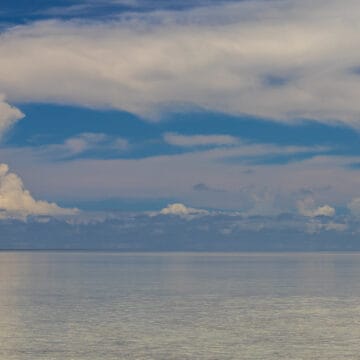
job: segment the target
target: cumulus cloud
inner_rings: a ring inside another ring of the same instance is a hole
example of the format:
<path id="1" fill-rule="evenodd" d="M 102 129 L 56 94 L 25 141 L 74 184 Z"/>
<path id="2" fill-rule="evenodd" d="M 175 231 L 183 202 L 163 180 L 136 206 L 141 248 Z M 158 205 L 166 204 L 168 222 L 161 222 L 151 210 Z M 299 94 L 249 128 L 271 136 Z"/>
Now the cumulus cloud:
<path id="1" fill-rule="evenodd" d="M 0 82 L 3 90 L 12 101 L 44 101 L 121 109 L 147 117 L 153 116 L 166 109 L 192 105 L 209 110 L 237 114 L 246 114 L 286 121 L 307 118 L 323 121 L 342 121 L 350 125 L 359 126 L 360 103 L 358 99 L 360 80 L 358 69 L 360 64 L 360 51 L 358 43 L 360 4 L 358 0 L 348 0 L 345 5 L 337 0 L 292 0 L 281 2 L 274 0 L 259 0 L 205 7 L 183 11 L 156 12 L 122 17 L 108 22 L 90 21 L 45 21 L 14 27 L 3 32 L 0 38 Z"/>
<path id="2" fill-rule="evenodd" d="M 44 215 L 48 216 L 65 215 L 73 215 L 77 213 L 78 209 L 67 209 L 59 207 L 57 204 L 44 201 L 35 200 L 29 191 L 25 189 L 22 181 L 20 177 L 14 173 L 9 172 L 8 164 L 0 164 L 0 219 L 14 218 L 17 219 L 26 219 L 27 216 L 34 215 Z"/>
<path id="3" fill-rule="evenodd" d="M 22 119 L 25 115 L 18 109 L 17 108 L 10 105 L 6 102 L 5 96 L 0 94 L 0 140 L 6 131 L 14 125 L 18 120 Z"/>
<path id="4" fill-rule="evenodd" d="M 328 205 L 319 206 L 317 207 L 314 200 L 311 196 L 309 196 L 304 199 L 298 201 L 297 204 L 298 210 L 301 215 L 308 217 L 313 217 L 322 216 L 333 217 L 335 214 L 335 209 L 332 207 Z"/>
<path id="5" fill-rule="evenodd" d="M 184 147 L 207 146 L 212 146 L 233 145 L 239 143 L 238 139 L 232 136 L 226 135 L 182 135 L 174 133 L 164 133 L 164 140 L 169 144 Z"/>
<path id="6" fill-rule="evenodd" d="M 181 203 L 173 203 L 162 209 L 159 213 L 159 214 L 164 215 L 176 215 L 180 216 L 197 215 L 205 215 L 210 213 L 206 210 L 193 208 L 188 207 Z"/>

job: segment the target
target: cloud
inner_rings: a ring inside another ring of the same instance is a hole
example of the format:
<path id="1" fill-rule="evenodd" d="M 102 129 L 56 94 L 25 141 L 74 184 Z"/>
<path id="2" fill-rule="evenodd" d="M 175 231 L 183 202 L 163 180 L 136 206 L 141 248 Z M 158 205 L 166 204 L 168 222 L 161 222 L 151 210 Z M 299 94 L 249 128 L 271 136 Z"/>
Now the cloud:
<path id="1" fill-rule="evenodd" d="M 348 225 L 344 223 L 341 223 L 331 222 L 327 224 L 326 223 L 325 230 L 329 231 L 333 230 L 334 231 L 340 231 L 338 232 L 346 231 L 348 229 Z"/>
<path id="2" fill-rule="evenodd" d="M 211 191 L 211 188 L 207 185 L 204 183 L 198 183 L 193 186 L 193 190 L 198 191 Z"/>
<path id="3" fill-rule="evenodd" d="M 249 209 L 245 212 L 250 215 L 272 216 L 282 212 L 281 206 L 277 192 L 271 191 L 267 188 L 265 188 L 260 191 L 258 189 L 244 188 L 244 196 L 249 195 Z"/>
<path id="4" fill-rule="evenodd" d="M 338 250 L 359 250 L 360 223 L 339 217 L 334 219 L 322 218 L 310 219 L 300 216 L 264 217 L 256 216 L 247 217 L 232 213 L 211 214 L 211 220 L 197 216 L 192 216 L 190 222 L 188 215 L 184 217 L 172 216 L 148 216 L 144 213 L 130 213 L 118 212 L 112 214 L 84 213 L 79 216 L 62 218 L 54 220 L 50 218 L 31 218 L 24 222 L 0 221 L 0 232 L 7 236 L 0 236 L 0 247 L 5 248 L 53 248 L 71 249 L 76 248 L 108 249 L 168 251 L 180 250 L 229 251 L 248 251 L 252 250 L 263 251 L 273 250 L 277 251 Z M 51 234 L 52 236 L 42 236 L 38 234 Z M 103 235 L 99 241 L 99 234 Z"/>
<path id="5" fill-rule="evenodd" d="M 198 183 L 194 185 L 193 185 L 192 189 L 195 191 L 200 192 L 225 192 L 225 190 L 220 189 L 213 187 L 210 186 L 205 183 Z"/>
<path id="6" fill-rule="evenodd" d="M 270 145 L 247 145 L 236 147 L 224 147 L 195 152 L 190 152 L 174 155 L 165 155 L 142 158 L 116 158 L 105 159 L 76 156 L 70 161 L 50 161 L 35 148 L 0 148 L 0 158 L 5 162 L 11 162 L 12 166 L 20 169 L 27 183 L 35 193 L 43 194 L 47 197 L 67 199 L 83 199 L 119 198 L 176 199 L 180 202 L 202 208 L 213 208 L 244 211 L 250 211 L 256 202 L 255 208 L 274 213 L 274 204 L 277 212 L 293 211 L 296 201 L 305 197 L 299 190 L 312 188 L 320 205 L 333 204 L 341 207 L 346 201 L 354 196 L 354 189 L 359 188 L 360 180 L 347 166 L 348 157 L 319 156 L 299 162 L 293 162 L 286 165 L 280 164 L 259 164 L 255 166 L 256 172 L 246 172 L 249 168 L 247 164 L 222 161 L 228 156 L 244 156 L 299 151 L 295 148 Z M 194 184 L 202 183 L 204 179 L 208 179 L 207 185 L 224 191 L 193 191 Z M 316 189 L 332 186 L 332 191 L 325 193 Z"/>
<path id="7" fill-rule="evenodd" d="M 164 215 L 175 215 L 179 216 L 198 215 L 205 215 L 209 214 L 209 212 L 205 210 L 201 209 L 197 209 L 188 207 L 183 204 L 179 203 L 172 203 L 174 204 L 169 204 L 167 207 L 162 209 L 159 213 L 159 214 Z"/>
<path id="8" fill-rule="evenodd" d="M 6 102 L 5 96 L 0 94 L 0 141 L 3 136 L 5 132 L 15 124 L 18 120 L 22 119 L 25 115 L 18 109 L 14 107 L 13 107 Z"/>
<path id="9" fill-rule="evenodd" d="M 83 133 L 79 135 L 78 136 L 67 139 L 64 143 L 64 147 L 69 150 L 71 154 L 77 154 L 82 153 L 89 149 L 94 147 L 102 143 L 106 140 L 107 136 L 105 134 L 99 133 Z"/>
<path id="10" fill-rule="evenodd" d="M 360 197 L 356 197 L 352 199 L 347 206 L 350 211 L 352 215 L 357 216 L 357 217 L 360 216 Z"/>
<path id="11" fill-rule="evenodd" d="M 182 135 L 174 133 L 164 133 L 164 140 L 169 144 L 184 147 L 207 146 L 217 146 L 230 145 L 234 145 L 239 143 L 238 139 L 232 136 L 226 135 Z"/>
<path id="12" fill-rule="evenodd" d="M 282 121 L 307 118 L 325 122 L 341 121 L 355 127 L 359 126 L 360 103 L 357 98 L 360 91 L 360 78 L 356 71 L 360 63 L 360 51 L 358 43 L 360 4 L 357 0 L 348 0 L 345 7 L 339 0 L 292 0 L 281 2 L 274 0 L 259 0 L 209 6 L 181 11 L 162 11 L 128 15 L 109 21 L 45 21 L 14 27 L 2 32 L 0 39 L 0 82 L 2 89 L 12 101 L 52 102 L 94 107 L 121 109 L 147 117 L 156 117 L 164 110 L 191 106 L 233 114 L 246 114 Z"/>
<path id="13" fill-rule="evenodd" d="M 65 215 L 73 215 L 77 213 L 78 209 L 67 209 L 59 207 L 57 204 L 44 201 L 39 201 L 34 199 L 29 191 L 25 189 L 21 178 L 15 174 L 10 172 L 7 164 L 0 164 L 0 219 L 14 218 L 15 219 L 26 219 L 27 216 L 34 215 L 44 215 L 48 216 Z"/>
<path id="14" fill-rule="evenodd" d="M 56 144 L 40 147 L 39 151 L 41 154 L 55 158 L 72 158 L 90 151 L 112 150 L 113 151 L 123 151 L 127 149 L 129 145 L 126 139 L 119 137 L 115 137 L 102 133 L 82 133 L 80 134 L 66 139 L 63 144 Z"/>
<path id="15" fill-rule="evenodd" d="M 317 207 L 314 200 L 311 196 L 309 196 L 302 200 L 299 200 L 297 203 L 298 210 L 301 215 L 308 217 L 315 217 L 320 216 L 333 217 L 335 214 L 335 209 L 329 205 L 325 205 Z"/>
<path id="16" fill-rule="evenodd" d="M 119 137 L 113 137 L 103 133 L 82 133 L 78 135 L 70 138 L 65 141 L 63 147 L 68 150 L 69 150 L 71 154 L 77 154 L 81 153 L 98 148 L 107 148 L 115 150 L 124 150 L 128 148 L 128 142 L 126 139 Z"/>
<path id="17" fill-rule="evenodd" d="M 113 15 L 117 8 L 121 9 L 121 7 L 127 7 L 135 9 L 142 4 L 137 0 L 86 0 L 81 4 L 57 6 L 39 10 L 35 13 L 36 15 L 55 16 L 55 17 L 64 16 L 73 17 L 82 16 L 96 12 L 100 13 L 102 16 L 106 16 L 103 13 L 105 9 L 111 7 L 111 14 Z"/>
<path id="18" fill-rule="evenodd" d="M 315 220 L 312 220 L 308 223 L 307 223 L 305 228 L 307 233 L 312 234 L 317 234 L 323 231 L 327 231 L 344 232 L 349 228 L 348 224 L 344 223 L 334 222 L 332 221 L 327 223 L 323 223 Z"/>

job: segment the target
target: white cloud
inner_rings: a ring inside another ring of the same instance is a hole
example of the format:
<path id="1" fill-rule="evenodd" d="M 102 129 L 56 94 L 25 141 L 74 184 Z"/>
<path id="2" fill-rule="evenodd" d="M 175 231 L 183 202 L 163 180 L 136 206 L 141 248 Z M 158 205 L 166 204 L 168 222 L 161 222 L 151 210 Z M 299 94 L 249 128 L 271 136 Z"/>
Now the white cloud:
<path id="1" fill-rule="evenodd" d="M 64 158 L 82 154 L 88 151 L 97 150 L 125 150 L 128 148 L 129 144 L 127 140 L 123 138 L 110 136 L 106 134 L 102 133 L 81 133 L 81 134 L 71 137 L 65 140 L 63 144 L 59 144 L 44 146 L 40 148 L 39 152 L 44 155 L 56 158 Z"/>
<path id="2" fill-rule="evenodd" d="M 232 136 L 226 135 L 182 135 L 174 133 L 164 133 L 164 139 L 168 144 L 185 147 L 202 146 L 206 146 L 210 145 L 215 146 L 230 145 L 234 145 L 239 143 L 238 139 Z"/>
<path id="3" fill-rule="evenodd" d="M 68 150 L 73 154 L 77 154 L 82 153 L 89 149 L 94 147 L 103 142 L 107 139 L 107 135 L 100 133 L 83 133 L 79 135 L 78 136 L 67 139 L 64 143 L 64 148 Z"/>
<path id="4" fill-rule="evenodd" d="M 6 102 L 5 96 L 4 96 L 0 94 L 0 139 L 1 139 L 5 132 L 19 120 L 23 118 L 24 114 L 18 109 L 14 107 L 13 107 Z"/>
<path id="5" fill-rule="evenodd" d="M 179 203 L 172 203 L 174 204 L 169 204 L 167 207 L 162 209 L 159 213 L 159 214 L 166 215 L 176 215 L 180 216 L 197 215 L 204 215 L 209 214 L 209 212 L 205 210 L 201 209 L 197 209 L 188 207 L 183 204 Z"/>
<path id="6" fill-rule="evenodd" d="M 57 204 L 44 201 L 39 201 L 34 199 L 29 191 L 25 189 L 21 178 L 16 174 L 9 172 L 9 167 L 5 164 L 0 164 L 0 219 L 12 218 L 23 219 L 31 215 L 45 215 L 49 216 L 64 215 L 72 215 L 77 213 L 78 209 L 67 209 L 59 207 Z"/>
<path id="7" fill-rule="evenodd" d="M 301 215 L 309 217 L 323 216 L 332 217 L 335 215 L 335 209 L 329 205 L 325 205 L 317 207 L 314 200 L 311 196 L 309 196 L 304 199 L 297 202 L 298 210 Z"/>
<path id="8" fill-rule="evenodd" d="M 0 82 L 2 89 L 12 101 L 44 101 L 121 109 L 145 116 L 152 116 L 167 108 L 193 105 L 210 110 L 236 114 L 246 114 L 286 121 L 298 118 L 310 118 L 326 122 L 339 120 L 354 126 L 359 126 L 360 103 L 357 98 L 360 91 L 360 49 L 358 44 L 360 1 L 348 0 L 345 7 L 340 0 L 290 0 L 283 2 L 275 0 L 241 2 L 178 12 L 157 12 L 130 16 L 109 22 L 73 21 L 43 21 L 13 28 L 2 33 L 0 39 Z"/>

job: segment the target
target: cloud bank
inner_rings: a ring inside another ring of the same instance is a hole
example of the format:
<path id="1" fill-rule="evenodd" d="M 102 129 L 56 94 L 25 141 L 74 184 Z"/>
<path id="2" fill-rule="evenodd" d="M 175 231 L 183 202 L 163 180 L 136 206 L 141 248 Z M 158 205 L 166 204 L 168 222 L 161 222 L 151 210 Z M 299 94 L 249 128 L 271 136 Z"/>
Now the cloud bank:
<path id="1" fill-rule="evenodd" d="M 73 215 L 77 213 L 78 209 L 67 209 L 59 207 L 57 204 L 44 201 L 39 201 L 34 199 L 29 191 L 25 189 L 21 178 L 16 174 L 9 172 L 9 167 L 5 164 L 0 164 L 0 219 L 26 219 L 27 216 L 34 215 L 44 215 L 48 216 L 65 215 Z"/>
<path id="2" fill-rule="evenodd" d="M 193 106 L 233 114 L 244 114 L 282 121 L 307 118 L 325 122 L 340 121 L 355 127 L 359 126 L 360 103 L 357 98 L 360 91 L 360 48 L 358 43 L 360 4 L 357 0 L 348 0 L 345 5 L 337 0 L 289 0 L 285 1 L 261 0 L 234 3 L 176 12 L 164 11 L 124 16 L 112 21 L 43 21 L 7 29 L 0 36 L 0 90 L 6 93 L 11 101 L 53 102 L 95 107 L 121 109 L 146 117 L 157 117 L 163 110 Z"/>
<path id="3" fill-rule="evenodd" d="M 38 218 L 30 218 L 27 222 L 11 221 L 0 221 L 0 232 L 7 236 L 0 236 L 0 249 L 113 249 L 125 251 L 172 251 L 176 250 L 191 251 L 310 251 L 323 250 L 327 251 L 342 250 L 360 250 L 359 236 L 360 232 L 360 223 L 351 218 L 338 217 L 332 218 L 325 217 L 309 218 L 288 215 L 266 217 L 256 216 L 247 217 L 234 213 L 220 213 L 212 212 L 208 215 L 200 216 L 147 216 L 143 213 L 121 213 L 105 215 L 82 214 L 78 217 L 59 219 L 49 219 L 40 223 Z"/>

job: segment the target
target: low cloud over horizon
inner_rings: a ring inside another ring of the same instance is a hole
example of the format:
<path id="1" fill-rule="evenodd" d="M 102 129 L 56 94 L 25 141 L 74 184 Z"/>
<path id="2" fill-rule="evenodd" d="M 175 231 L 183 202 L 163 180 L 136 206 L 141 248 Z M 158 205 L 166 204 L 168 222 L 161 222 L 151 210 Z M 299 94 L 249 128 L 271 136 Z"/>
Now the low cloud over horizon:
<path id="1" fill-rule="evenodd" d="M 0 222 L 0 229 L 6 236 L 0 238 L 0 248 L 15 249 L 31 248 L 36 249 L 101 249 L 131 251 L 168 251 L 172 250 L 189 251 L 269 251 L 360 250 L 359 236 L 360 232 L 360 222 L 351 215 L 324 216 L 320 215 L 311 217 L 299 215 L 283 214 L 276 216 L 258 216 L 242 214 L 238 212 L 207 211 L 199 209 L 193 210 L 182 204 L 171 204 L 160 212 L 138 212 L 134 213 L 118 212 L 94 213 L 85 212 L 71 217 L 30 217 L 26 222 L 13 219 Z M 48 233 L 52 234 L 50 239 Z"/>

